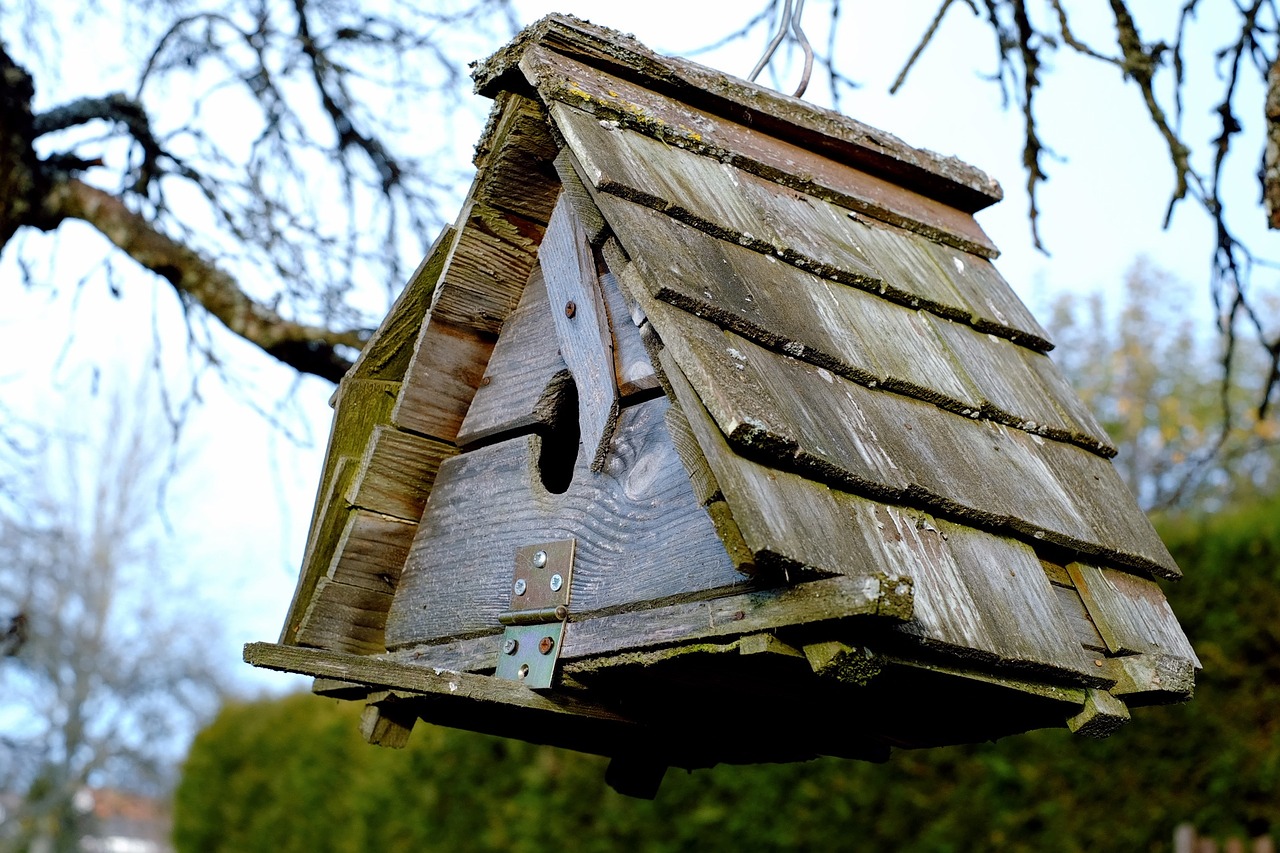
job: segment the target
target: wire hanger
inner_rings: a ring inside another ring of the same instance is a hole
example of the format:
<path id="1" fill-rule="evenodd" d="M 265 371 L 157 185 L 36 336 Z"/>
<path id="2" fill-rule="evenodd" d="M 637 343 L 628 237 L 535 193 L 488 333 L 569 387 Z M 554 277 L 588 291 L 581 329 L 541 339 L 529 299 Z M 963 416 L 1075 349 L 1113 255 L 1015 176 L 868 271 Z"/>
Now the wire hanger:
<path id="1" fill-rule="evenodd" d="M 792 33 L 792 37 L 800 46 L 804 54 L 804 67 L 802 77 L 793 97 L 801 97 L 806 90 L 811 77 L 814 55 L 812 47 L 800 24 L 805 0 L 789 0 L 785 0 L 777 31 L 767 46 L 765 51 L 749 76 L 749 81 L 755 81 L 763 69 L 772 59 L 777 49 L 786 37 L 789 29 Z"/>

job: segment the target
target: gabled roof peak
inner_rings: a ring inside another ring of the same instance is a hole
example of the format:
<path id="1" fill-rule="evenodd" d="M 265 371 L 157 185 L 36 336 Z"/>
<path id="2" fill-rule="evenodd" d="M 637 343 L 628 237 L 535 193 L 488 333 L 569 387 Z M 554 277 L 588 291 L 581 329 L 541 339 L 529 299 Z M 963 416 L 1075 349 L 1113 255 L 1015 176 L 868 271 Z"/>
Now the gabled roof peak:
<path id="1" fill-rule="evenodd" d="M 1000 184 L 986 173 L 958 159 L 911 147 L 896 137 L 841 114 L 686 60 L 659 55 L 629 36 L 566 14 L 551 14 L 527 28 L 513 41 L 473 69 L 477 92 L 490 97 L 505 89 L 527 88 L 525 78 L 547 50 L 629 80 L 695 108 L 803 146 L 832 159 L 863 170 L 970 214 L 1002 199 Z"/>

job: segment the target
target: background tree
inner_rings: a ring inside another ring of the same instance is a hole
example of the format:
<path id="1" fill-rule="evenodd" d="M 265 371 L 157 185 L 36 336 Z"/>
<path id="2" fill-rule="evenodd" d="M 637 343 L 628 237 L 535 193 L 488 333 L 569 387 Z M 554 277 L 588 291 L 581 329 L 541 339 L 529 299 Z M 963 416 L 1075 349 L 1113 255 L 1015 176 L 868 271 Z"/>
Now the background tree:
<path id="1" fill-rule="evenodd" d="M 374 9 L 348 0 L 124 2 L 86 0 L 64 13 L 32 0 L 16 0 L 0 25 L 0 251 L 25 231 L 57 229 L 73 219 L 97 228 L 125 256 L 170 283 L 199 322 L 208 316 L 298 371 L 337 379 L 380 310 L 368 294 L 398 287 L 438 228 L 441 200 L 454 198 L 462 169 L 442 154 L 466 90 L 465 63 L 490 51 L 541 8 L 531 0 L 444 0 L 430 5 L 396 0 Z M 1181 4 L 1108 2 L 1103 29 L 1067 0 L 942 0 L 893 87 L 899 89 L 930 46 L 948 38 L 950 19 L 969 10 L 992 36 L 988 73 L 1023 118 L 1023 158 L 1033 237 L 1038 245 L 1039 190 L 1051 171 L 1054 150 L 1041 121 L 1055 57 L 1065 52 L 1113 68 L 1118 88 L 1132 86 L 1172 169 L 1168 218 L 1184 199 L 1204 210 L 1214 233 L 1211 284 L 1230 364 L 1237 333 L 1251 336 L 1267 356 L 1259 406 L 1264 415 L 1280 377 L 1280 330 L 1269 326 L 1256 294 L 1261 257 L 1239 237 L 1244 216 L 1280 226 L 1280 81 L 1277 7 L 1274 0 L 1183 0 Z M 81 97 L 39 106 L 42 80 L 58 77 L 56 61 L 68 27 L 119 35 L 128 88 L 108 93 L 90 79 Z M 861 70 L 842 54 L 843 27 L 875 28 L 877 10 L 850 0 L 828 0 L 804 19 L 816 33 L 830 101 L 838 108 Z M 1252 116 L 1265 126 L 1256 157 L 1262 210 L 1228 211 L 1227 163 Z M 1183 95 L 1199 84 L 1218 85 L 1217 133 L 1204 145 L 1186 136 Z M 782 2 L 771 0 L 752 9 L 727 4 L 724 25 L 733 38 L 763 39 Z M 1215 33 L 1222 22 L 1231 22 L 1222 44 L 1205 44 L 1201 30 Z"/>
<path id="2" fill-rule="evenodd" d="M 0 499 L 0 611 L 15 614 L 0 666 L 0 791 L 28 792 L 21 810 L 8 816 L 0 833 L 0 849 L 24 850 L 36 838 L 45 838 L 58 850 L 78 850 L 76 792 L 85 787 L 109 785 L 152 793 L 165 790 L 190 735 L 218 703 L 222 678 L 205 652 L 214 636 L 213 624 L 183 601 L 182 587 L 161 567 L 157 515 L 162 485 L 180 483 L 169 472 L 172 461 L 164 423 L 148 416 L 146 385 L 133 394 L 77 405 L 64 431 L 48 436 L 18 488 Z"/>
<path id="3" fill-rule="evenodd" d="M 1262 414 L 1248 404 L 1259 399 L 1269 368 L 1266 354 L 1255 348 L 1241 350 L 1235 357 L 1244 363 L 1230 382 L 1224 382 L 1220 367 L 1226 341 L 1211 337 L 1177 306 L 1185 304 L 1189 286 L 1142 257 L 1129 270 L 1118 299 L 1109 301 L 1101 294 L 1059 293 L 1044 318 L 1058 347 L 1053 356 L 1120 449 L 1114 464 L 1145 509 L 1157 511 L 1213 509 L 1228 502 L 1275 493 L 1280 475 L 1280 422 L 1274 413 Z"/>

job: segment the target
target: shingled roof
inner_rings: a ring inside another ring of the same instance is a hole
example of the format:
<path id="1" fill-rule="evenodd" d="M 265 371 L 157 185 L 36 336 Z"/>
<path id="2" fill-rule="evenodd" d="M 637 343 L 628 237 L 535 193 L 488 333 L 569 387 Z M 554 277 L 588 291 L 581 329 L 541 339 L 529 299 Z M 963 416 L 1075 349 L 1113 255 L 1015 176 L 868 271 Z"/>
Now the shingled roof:
<path id="1" fill-rule="evenodd" d="M 833 674 L 857 695 L 819 693 L 862 720 L 839 747 L 792 733 L 781 747 L 733 750 L 720 740 L 684 763 L 838 754 L 874 755 L 889 745 L 927 746 L 1064 723 L 1102 733 L 1127 718 L 1126 706 L 1187 698 L 1199 662 L 1152 577 L 1177 578 L 1180 571 L 1109 462 L 1116 449 L 1047 355 L 1053 344 L 990 261 L 998 253 L 971 214 L 1000 199 L 999 185 L 981 172 L 844 117 L 684 61 L 657 56 L 627 37 L 566 16 L 549 16 L 476 69 L 477 90 L 498 102 L 477 154 L 478 177 L 456 227 L 445 231 L 337 393 L 335 422 L 302 574 L 280 645 L 250 647 L 251 661 L 339 680 L 319 687 L 369 699 L 389 719 L 388 696 L 417 696 L 412 715 L 511 734 L 450 709 L 448 698 L 505 703 L 541 714 L 589 717 L 596 726 L 525 736 L 609 753 L 620 725 L 661 733 L 672 762 L 674 726 L 635 685 L 634 673 L 716 652 L 763 650 L 806 660 L 805 678 Z M 566 680 L 555 699 L 476 674 L 493 671 L 516 550 L 560 532 L 578 540 L 571 615 L 559 649 Z M 562 490 L 534 483 L 570 405 L 575 426 Z M 935 719 L 921 703 L 931 690 L 985 704 L 962 721 Z M 686 750 L 704 734 L 685 726 Z"/>

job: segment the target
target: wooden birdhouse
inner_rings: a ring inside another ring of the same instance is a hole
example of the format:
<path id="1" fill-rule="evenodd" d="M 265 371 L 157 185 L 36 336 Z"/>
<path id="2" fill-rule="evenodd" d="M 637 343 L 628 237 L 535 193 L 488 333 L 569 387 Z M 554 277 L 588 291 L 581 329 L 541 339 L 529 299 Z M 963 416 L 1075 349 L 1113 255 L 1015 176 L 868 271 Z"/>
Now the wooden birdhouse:
<path id="1" fill-rule="evenodd" d="M 971 215 L 1001 198 L 997 184 L 980 171 L 813 106 L 679 59 L 657 56 L 627 37 L 572 18 L 549 16 L 476 69 L 477 90 L 497 102 L 477 155 L 478 176 L 454 228 L 446 229 L 334 396 L 335 416 L 304 563 L 280 643 L 247 646 L 250 663 L 315 675 L 317 692 L 365 701 L 365 734 L 374 743 L 402 744 L 416 718 L 613 756 L 609 780 L 623 791 L 651 796 L 666 767 L 846 756 L 882 761 L 890 750 L 977 741 L 1052 725 L 1103 736 L 1128 719 L 1130 707 L 1189 698 L 1199 662 L 1153 578 L 1178 578 L 1179 570 L 1111 465 L 1114 447 L 1050 360 L 1048 337 L 990 262 L 998 253 Z"/>

